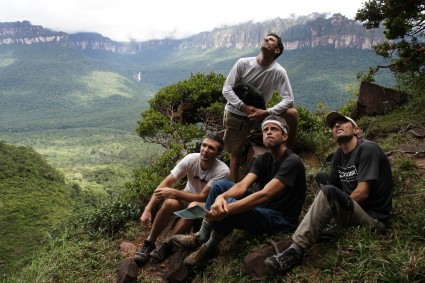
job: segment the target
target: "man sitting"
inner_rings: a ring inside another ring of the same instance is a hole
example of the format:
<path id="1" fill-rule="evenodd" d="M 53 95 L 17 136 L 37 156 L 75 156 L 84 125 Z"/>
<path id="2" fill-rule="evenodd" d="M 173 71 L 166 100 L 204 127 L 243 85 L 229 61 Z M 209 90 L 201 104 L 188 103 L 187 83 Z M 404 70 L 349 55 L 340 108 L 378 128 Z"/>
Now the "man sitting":
<path id="1" fill-rule="evenodd" d="M 229 176 L 229 170 L 228 166 L 217 158 L 220 154 L 223 148 L 223 141 L 221 137 L 212 134 L 206 136 L 203 140 L 200 149 L 200 153 L 193 153 L 186 156 L 177 164 L 171 172 L 158 186 L 155 190 L 140 219 L 143 226 L 151 227 L 150 234 L 134 257 L 135 262 L 140 266 L 147 262 L 150 255 L 159 262 L 163 260 L 170 255 L 172 249 L 171 242 L 171 236 L 175 234 L 185 233 L 190 230 L 192 222 L 189 220 L 179 219 L 172 231 L 172 235 L 165 241 L 156 248 L 155 243 L 157 239 L 162 232 L 168 225 L 175 212 L 189 206 L 187 205 L 192 202 L 205 202 L 211 187 L 215 184 L 216 181 Z M 187 177 L 187 183 L 184 190 L 178 190 L 171 187 L 183 177 Z M 162 200 L 164 200 L 153 222 L 152 216 L 152 212 L 156 206 Z"/>
<path id="2" fill-rule="evenodd" d="M 305 250 L 318 240 L 320 232 L 331 220 L 345 227 L 356 225 L 363 225 L 379 232 L 384 229 L 389 218 L 392 207 L 392 199 L 393 187 L 391 167 L 387 157 L 378 145 L 370 141 L 357 138 L 360 131 L 354 120 L 337 112 L 330 112 L 326 118 L 326 123 L 332 130 L 333 138 L 340 145 L 334 155 L 331 166 L 331 171 L 329 175 L 323 174 L 317 180 L 323 183 L 310 208 L 292 237 L 293 242 L 291 246 L 283 252 L 270 257 L 265 260 L 266 264 L 276 270 L 284 273 L 301 264 Z"/>

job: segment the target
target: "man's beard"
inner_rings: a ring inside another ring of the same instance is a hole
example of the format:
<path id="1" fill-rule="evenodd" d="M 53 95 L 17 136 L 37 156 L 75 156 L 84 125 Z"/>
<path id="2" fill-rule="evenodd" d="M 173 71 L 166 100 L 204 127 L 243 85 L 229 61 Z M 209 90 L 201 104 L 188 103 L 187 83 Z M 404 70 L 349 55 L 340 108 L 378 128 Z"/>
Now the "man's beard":
<path id="1" fill-rule="evenodd" d="M 337 137 L 337 139 L 336 140 L 338 144 L 341 144 L 346 143 L 350 141 L 354 138 L 354 135 L 344 135 Z"/>
<path id="2" fill-rule="evenodd" d="M 268 142 L 267 144 L 263 142 L 263 144 L 264 144 L 266 148 L 271 149 L 280 147 L 282 145 L 283 141 L 281 141 L 273 140 L 272 142 Z"/>

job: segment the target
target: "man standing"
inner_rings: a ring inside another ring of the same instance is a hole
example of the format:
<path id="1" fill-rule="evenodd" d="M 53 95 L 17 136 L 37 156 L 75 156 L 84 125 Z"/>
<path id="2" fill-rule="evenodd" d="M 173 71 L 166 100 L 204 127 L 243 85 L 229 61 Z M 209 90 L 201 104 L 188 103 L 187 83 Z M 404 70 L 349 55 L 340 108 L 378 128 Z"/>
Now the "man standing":
<path id="1" fill-rule="evenodd" d="M 239 169 L 242 150 L 244 145 L 251 130 L 260 126 L 262 120 L 269 115 L 277 115 L 285 118 L 289 126 L 288 136 L 286 146 L 292 150 L 294 146 L 299 116 L 297 111 L 294 107 L 294 98 L 288 76 L 286 71 L 280 64 L 275 61 L 282 53 L 284 48 L 280 37 L 277 34 L 271 33 L 266 36 L 262 42 L 260 53 L 255 57 L 242 58 L 238 60 L 229 73 L 223 87 L 223 94 L 227 101 L 224 112 L 223 122 L 225 130 L 224 140 L 225 146 L 224 151 L 231 153 L 230 166 L 231 181 L 235 182 L 239 182 Z M 242 84 L 249 86 L 249 88 L 254 89 L 263 97 L 265 106 L 271 99 L 274 91 L 277 90 L 281 100 L 278 104 L 273 107 L 268 109 L 248 104 L 244 103 L 240 97 L 235 93 L 235 87 Z"/>
<path id="2" fill-rule="evenodd" d="M 333 137 L 339 145 L 339 149 L 335 153 L 332 161 L 331 170 L 326 183 L 321 185 L 320 189 L 307 213 L 292 237 L 293 241 L 292 245 L 284 251 L 265 260 L 266 264 L 276 270 L 286 272 L 301 264 L 305 250 L 318 240 L 320 231 L 332 220 L 345 227 L 356 225 L 365 225 L 378 232 L 384 229 L 391 212 L 393 187 L 391 167 L 388 159 L 379 146 L 373 142 L 358 138 L 359 128 L 354 120 L 337 112 L 330 112 L 326 118 L 326 123 L 332 130 Z M 324 181 L 324 174 L 320 180 Z"/>
<path id="3" fill-rule="evenodd" d="M 295 154 L 285 147 L 285 143 L 288 137 L 288 127 L 284 119 L 278 116 L 272 115 L 265 119 L 262 125 L 263 140 L 264 144 L 270 151 L 256 158 L 248 175 L 241 181 L 235 184 L 227 180 L 221 180 L 215 183 L 208 196 L 205 206 L 209 211 L 198 233 L 189 235 L 174 235 L 173 240 L 177 245 L 185 247 L 201 247 L 185 259 L 184 263 L 191 266 L 199 265 L 217 252 L 219 243 L 236 228 L 255 234 L 274 234 L 280 232 L 288 232 L 295 229 L 306 195 L 306 187 L 305 168 L 300 158 Z M 259 190 L 250 194 L 248 190 L 254 183 L 258 184 Z"/>
<path id="4" fill-rule="evenodd" d="M 223 148 L 223 142 L 222 138 L 216 135 L 210 134 L 203 139 L 200 149 L 200 153 L 193 153 L 186 156 L 177 164 L 171 172 L 158 186 L 155 190 L 140 219 L 143 226 L 152 228 L 150 234 L 134 257 L 135 262 L 140 266 L 147 262 L 150 255 L 159 262 L 163 260 L 170 255 L 172 248 L 170 241 L 171 237 L 162 243 L 156 250 L 155 242 L 162 232 L 167 226 L 172 218 L 174 212 L 186 208 L 190 202 L 205 202 L 211 187 L 218 180 L 229 176 L 229 169 L 226 164 L 217 159 Z M 186 233 L 191 227 L 192 221 L 180 219 L 173 228 L 172 234 Z M 187 183 L 185 189 L 181 191 L 171 187 L 183 177 L 187 177 Z M 162 200 L 164 200 L 154 220 L 152 218 L 152 213 L 155 207 Z"/>

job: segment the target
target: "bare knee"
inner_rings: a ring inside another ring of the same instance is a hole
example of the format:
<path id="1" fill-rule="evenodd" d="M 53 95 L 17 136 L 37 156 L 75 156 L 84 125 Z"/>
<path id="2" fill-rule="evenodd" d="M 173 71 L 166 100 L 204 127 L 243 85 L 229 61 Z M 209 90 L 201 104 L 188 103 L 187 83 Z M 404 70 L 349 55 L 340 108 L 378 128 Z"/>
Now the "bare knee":
<path id="1" fill-rule="evenodd" d="M 289 108 L 282 115 L 285 120 L 289 123 L 297 123 L 299 120 L 299 113 L 296 108 Z"/>
<path id="2" fill-rule="evenodd" d="M 181 208 L 181 204 L 178 200 L 170 198 L 166 198 L 161 206 L 160 210 L 165 211 L 176 211 L 180 209 Z"/>

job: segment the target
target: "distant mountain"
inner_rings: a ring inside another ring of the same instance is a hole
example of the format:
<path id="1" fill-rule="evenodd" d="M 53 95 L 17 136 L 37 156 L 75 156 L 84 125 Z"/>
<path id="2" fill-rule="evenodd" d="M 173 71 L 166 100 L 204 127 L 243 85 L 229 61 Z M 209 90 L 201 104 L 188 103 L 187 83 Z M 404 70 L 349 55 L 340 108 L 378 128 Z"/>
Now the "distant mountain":
<path id="1" fill-rule="evenodd" d="M 205 32 L 180 40 L 169 39 L 159 40 L 152 40 L 144 42 L 132 42 L 124 43 L 115 41 L 96 33 L 78 33 L 69 35 L 63 32 L 56 32 L 37 25 L 33 25 L 28 21 L 18 22 L 0 23 L 0 44 L 27 44 L 51 42 L 84 50 L 100 50 L 126 54 L 133 54 L 141 52 L 147 48 L 172 48 L 176 50 L 229 48 L 244 49 L 257 48 L 265 34 L 272 31 L 282 36 L 286 50 L 293 50 L 303 48 L 312 48 L 320 46 L 331 46 L 335 48 L 346 48 L 371 49 L 373 44 L 380 41 L 384 38 L 382 30 L 374 31 L 367 31 L 359 22 L 351 20 L 340 14 L 336 14 L 327 20 L 323 14 L 313 14 L 308 16 L 286 19 L 279 18 L 259 23 L 248 22 L 235 26 L 217 28 L 210 32 Z"/>
<path id="2" fill-rule="evenodd" d="M 313 110 L 320 101 L 333 110 L 342 105 L 353 95 L 346 89 L 349 84 L 357 84 L 355 77 L 357 72 L 366 70 L 371 66 L 383 63 L 381 58 L 374 53 L 371 46 L 384 38 L 382 30 L 367 31 L 357 22 L 338 14 L 328 18 L 318 13 L 308 16 L 286 19 L 276 19 L 260 23 L 249 22 L 239 25 L 219 28 L 179 40 L 169 39 L 140 42 L 116 42 L 97 33 L 84 33 L 68 34 L 34 25 L 27 21 L 0 24 L 0 131 L 23 131 L 52 128 L 87 127 L 109 127 L 133 129 L 141 111 L 148 107 L 147 101 L 162 87 L 187 79 L 193 73 L 219 73 L 226 75 L 239 57 L 258 55 L 261 39 L 270 31 L 280 34 L 284 41 L 285 53 L 277 59 L 288 71 L 297 104 Z M 384 74 L 382 80 L 388 87 L 392 80 L 389 75 Z"/>

